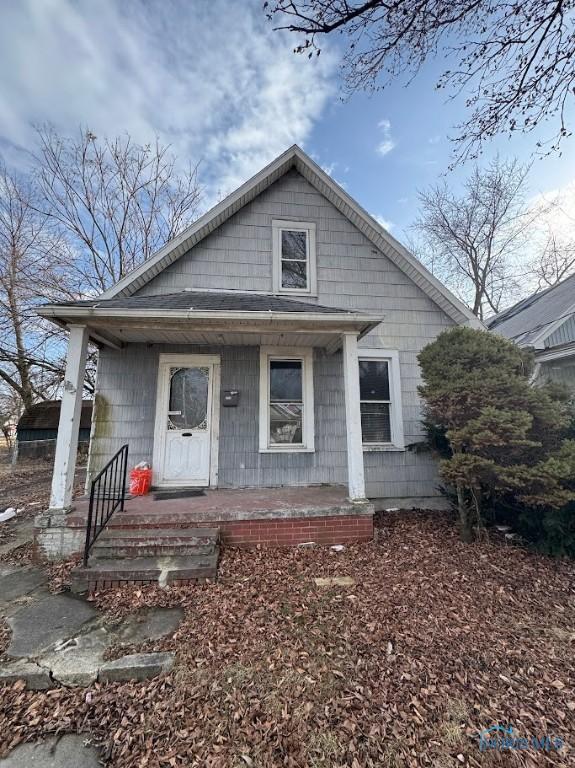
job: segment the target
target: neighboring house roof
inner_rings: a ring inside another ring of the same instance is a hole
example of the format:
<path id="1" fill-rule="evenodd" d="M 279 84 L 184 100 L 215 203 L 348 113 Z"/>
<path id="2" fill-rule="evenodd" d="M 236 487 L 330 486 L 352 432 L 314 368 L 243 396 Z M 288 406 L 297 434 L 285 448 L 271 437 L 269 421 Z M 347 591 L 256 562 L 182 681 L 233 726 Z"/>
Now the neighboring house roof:
<path id="1" fill-rule="evenodd" d="M 104 299 L 131 296 L 161 272 L 285 174 L 294 168 L 344 215 L 379 249 L 407 275 L 439 306 L 457 323 L 483 327 L 468 307 L 460 301 L 436 278 L 400 243 L 393 237 L 306 154 L 295 144 L 195 222 L 139 266 L 121 279 L 99 298 Z"/>
<path id="2" fill-rule="evenodd" d="M 17 425 L 17 430 L 50 429 L 58 430 L 61 403 L 60 399 L 36 403 L 24 412 L 20 418 Z M 89 429 L 91 425 L 92 407 L 94 403 L 90 400 L 83 400 L 82 405 L 80 424 L 80 429 Z"/>
<path id="3" fill-rule="evenodd" d="M 544 348 L 546 339 L 575 312 L 575 274 L 540 293 L 536 293 L 521 301 L 487 321 L 488 328 L 493 331 L 513 340 L 522 347 Z"/>
<path id="4" fill-rule="evenodd" d="M 62 307 L 80 307 L 104 309 L 125 309 L 129 310 L 148 309 L 228 312 L 261 312 L 339 314 L 354 314 L 353 311 L 303 302 L 297 300 L 269 295 L 235 292 L 222 293 L 185 290 L 179 293 L 144 296 L 120 296 L 109 299 L 94 299 L 75 302 L 67 302 L 56 305 Z"/>

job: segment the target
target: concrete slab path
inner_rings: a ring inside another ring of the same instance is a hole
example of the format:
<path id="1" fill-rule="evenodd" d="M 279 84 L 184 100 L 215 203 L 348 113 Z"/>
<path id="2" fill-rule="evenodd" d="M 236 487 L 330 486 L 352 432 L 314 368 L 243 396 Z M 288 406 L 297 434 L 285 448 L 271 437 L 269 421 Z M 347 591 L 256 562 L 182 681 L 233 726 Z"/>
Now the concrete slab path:
<path id="1" fill-rule="evenodd" d="M 0 760 L 0 768 L 101 768 L 100 754 L 98 749 L 86 743 L 86 739 L 83 735 L 68 734 L 58 737 L 52 737 L 39 742 L 22 744 L 17 747 L 5 758 Z"/>
<path id="2" fill-rule="evenodd" d="M 106 664 L 104 660 L 105 651 L 113 644 L 137 646 L 147 641 L 160 639 L 175 632 L 184 615 L 181 608 L 153 608 L 137 612 L 116 623 L 108 623 L 92 603 L 69 593 L 51 594 L 48 590 L 47 576 L 39 567 L 0 567 L 0 613 L 6 620 L 11 630 L 11 640 L 6 652 L 8 660 L 0 666 L 0 685 L 8 685 L 19 679 L 24 679 L 30 689 L 40 690 L 63 685 L 73 687 L 87 687 L 97 680 Z M 173 664 L 175 654 L 164 654 L 160 664 L 155 654 L 141 654 L 142 679 L 168 671 Z"/>

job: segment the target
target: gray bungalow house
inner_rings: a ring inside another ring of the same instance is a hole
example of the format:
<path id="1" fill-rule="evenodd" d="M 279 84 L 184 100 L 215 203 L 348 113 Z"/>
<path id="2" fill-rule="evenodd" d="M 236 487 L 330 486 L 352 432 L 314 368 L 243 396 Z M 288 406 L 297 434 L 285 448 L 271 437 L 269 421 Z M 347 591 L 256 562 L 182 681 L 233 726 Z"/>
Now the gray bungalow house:
<path id="1" fill-rule="evenodd" d="M 497 315 L 487 322 L 489 329 L 512 340 L 521 347 L 533 349 L 535 357 L 534 382 L 556 381 L 567 385 L 575 391 L 575 275 L 572 275 L 554 286 L 532 295 Z"/>
<path id="2" fill-rule="evenodd" d="M 226 542 L 268 544 L 351 541 L 371 536 L 374 506 L 430 505 L 437 496 L 436 464 L 429 454 L 407 449 L 422 438 L 417 353 L 441 331 L 455 324 L 482 327 L 474 315 L 298 147 L 294 145 L 104 294 L 92 300 L 44 306 L 39 313 L 71 331 L 50 510 L 38 520 L 38 541 L 44 554 L 54 558 L 82 548 L 87 514 L 85 500 L 72 501 L 71 495 L 87 340 L 99 345 L 96 404 L 93 418 L 87 489 L 123 445 L 128 445 L 128 465 L 150 462 L 154 494 L 129 500 L 110 520 L 106 528 L 131 529 L 212 525 Z M 185 494 L 199 488 L 201 496 Z"/>

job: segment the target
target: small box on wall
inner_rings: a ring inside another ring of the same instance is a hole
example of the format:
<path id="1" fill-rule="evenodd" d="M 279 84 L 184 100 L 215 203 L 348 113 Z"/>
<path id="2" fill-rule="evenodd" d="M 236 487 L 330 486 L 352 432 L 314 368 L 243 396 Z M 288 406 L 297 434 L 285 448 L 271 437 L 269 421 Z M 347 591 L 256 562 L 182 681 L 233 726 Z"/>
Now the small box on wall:
<path id="1" fill-rule="evenodd" d="M 222 406 L 227 407 L 237 407 L 239 400 L 239 390 L 223 390 L 222 393 L 221 400 Z"/>

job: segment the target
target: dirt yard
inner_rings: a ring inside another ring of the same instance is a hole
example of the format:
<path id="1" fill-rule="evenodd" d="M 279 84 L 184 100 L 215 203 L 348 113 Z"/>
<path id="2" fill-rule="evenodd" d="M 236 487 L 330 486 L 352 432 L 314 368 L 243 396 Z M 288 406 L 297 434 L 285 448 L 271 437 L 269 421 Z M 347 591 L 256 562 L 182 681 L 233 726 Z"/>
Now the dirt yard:
<path id="1" fill-rule="evenodd" d="M 95 597 L 104 610 L 117 617 L 145 605 L 183 605 L 186 618 L 172 637 L 142 646 L 140 650 L 177 650 L 177 664 L 171 676 L 144 684 L 95 685 L 90 691 L 60 689 L 45 693 L 27 692 L 17 685 L 2 694 L 0 709 L 0 755 L 19 742 L 50 733 L 78 732 L 103 747 L 110 766 L 260 768 L 275 766 L 321 767 L 486 766 L 566 766 L 575 764 L 575 621 L 574 564 L 552 560 L 495 542 L 461 545 L 448 518 L 436 514 L 390 514 L 379 521 L 377 542 L 349 547 L 337 555 L 324 548 L 277 551 L 223 551 L 219 583 L 161 591 L 155 588 L 113 590 Z M 562 739 L 563 749 L 480 750 L 477 733 L 494 725 L 511 726 L 516 737 Z M 352 577 L 352 586 L 317 587 L 314 577 Z"/>

